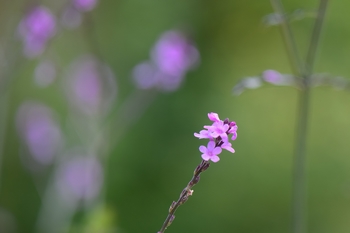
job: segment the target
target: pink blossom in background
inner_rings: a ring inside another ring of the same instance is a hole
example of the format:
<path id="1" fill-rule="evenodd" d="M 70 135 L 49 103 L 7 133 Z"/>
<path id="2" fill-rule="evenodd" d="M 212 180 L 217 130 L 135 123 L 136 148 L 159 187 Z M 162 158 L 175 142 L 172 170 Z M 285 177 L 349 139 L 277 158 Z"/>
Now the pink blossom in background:
<path id="1" fill-rule="evenodd" d="M 99 161 L 94 157 L 89 154 L 82 153 L 81 151 L 77 151 L 66 154 L 68 155 L 65 156 L 69 158 L 65 161 L 59 169 L 57 176 L 57 187 L 59 191 L 67 201 L 71 200 L 75 201 L 80 200 L 90 201 L 97 197 L 101 189 L 103 180 L 103 170 L 101 165 Z"/>
<path id="2" fill-rule="evenodd" d="M 151 60 L 138 64 L 133 71 L 133 79 L 139 89 L 148 89 L 155 88 L 161 90 L 170 92 L 178 89 L 182 83 L 187 71 L 193 68 L 199 61 L 199 55 L 198 51 L 183 34 L 177 31 L 170 31 L 163 34 L 156 43 L 151 52 Z"/>
<path id="3" fill-rule="evenodd" d="M 116 95 L 116 84 L 114 75 L 111 69 L 107 66 L 99 61 L 95 57 L 88 55 L 79 58 L 73 63 L 66 77 L 67 81 L 65 87 L 68 99 L 73 106 L 86 114 L 93 115 L 105 112 L 110 105 L 113 100 L 114 102 Z"/>
<path id="4" fill-rule="evenodd" d="M 47 41 L 55 35 L 56 31 L 56 22 L 55 18 L 52 14 L 49 9 L 43 6 L 37 6 L 30 11 L 22 20 L 19 25 L 18 29 L 19 35 L 23 41 L 24 47 L 24 53 L 26 57 L 31 58 L 35 57 L 41 54 L 44 50 L 46 46 Z"/>
<path id="5" fill-rule="evenodd" d="M 146 61 L 141 63 L 134 67 L 132 76 L 136 85 L 139 89 L 148 89 L 152 88 L 156 86 L 158 82 L 156 74 L 157 73 L 157 69 L 154 64 L 148 61 Z"/>
<path id="6" fill-rule="evenodd" d="M 42 60 L 44 61 L 40 61 L 40 62 L 35 69 L 34 75 L 35 81 L 36 84 L 40 87 L 46 87 L 53 83 L 56 77 L 56 68 L 54 63 L 50 60 Z"/>
<path id="7" fill-rule="evenodd" d="M 82 11 L 91 11 L 94 7 L 95 9 L 96 3 L 97 5 L 97 0 L 71 0 L 73 1 L 73 5 L 75 6 L 77 10 Z"/>
<path id="8" fill-rule="evenodd" d="M 274 70 L 268 70 L 264 71 L 262 76 L 265 81 L 273 84 L 280 83 L 282 80 L 282 75 L 278 72 Z"/>
<path id="9" fill-rule="evenodd" d="M 52 111 L 47 107 L 41 104 L 33 102 L 25 102 L 19 109 L 17 113 L 17 127 L 20 134 L 34 160 L 43 165 L 47 165 L 53 162 L 54 157 L 55 157 L 61 148 L 63 142 L 61 130 L 60 130 L 59 126 L 55 120 Z"/>
<path id="10" fill-rule="evenodd" d="M 197 50 L 182 33 L 175 31 L 169 31 L 164 33 L 159 39 L 151 52 L 151 56 L 154 63 L 158 66 L 159 70 L 168 75 L 176 77 L 182 76 L 185 72 L 193 67 L 197 63 L 199 58 L 199 54 Z"/>

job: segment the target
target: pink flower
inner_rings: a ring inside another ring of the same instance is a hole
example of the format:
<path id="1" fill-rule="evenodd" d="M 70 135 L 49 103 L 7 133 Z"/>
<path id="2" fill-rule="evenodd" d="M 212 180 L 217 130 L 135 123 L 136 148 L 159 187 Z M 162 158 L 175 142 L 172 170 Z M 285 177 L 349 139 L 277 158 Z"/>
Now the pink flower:
<path id="1" fill-rule="evenodd" d="M 231 139 L 234 140 L 237 138 L 237 131 L 238 127 L 234 121 L 230 121 L 229 119 L 225 119 L 224 121 L 220 120 L 220 119 L 217 113 L 212 112 L 208 114 L 209 120 L 213 121 L 212 125 L 204 126 L 206 130 L 202 130 L 198 133 L 194 133 L 194 136 L 200 139 L 208 139 L 210 140 L 207 147 L 203 146 L 200 146 L 199 149 L 202 153 L 202 158 L 206 161 L 211 160 L 215 162 L 219 161 L 220 159 L 217 155 L 221 153 L 222 149 L 224 149 L 232 153 L 236 151 L 232 148 L 232 144 L 229 141 L 227 136 L 232 135 Z"/>
<path id="2" fill-rule="evenodd" d="M 207 146 L 208 147 L 202 146 L 199 147 L 200 152 L 202 152 L 202 159 L 206 161 L 210 160 L 214 162 L 217 162 L 221 159 L 217 156 L 222 152 L 222 149 L 219 147 L 215 147 L 215 145 L 216 145 L 214 141 L 209 141 L 209 142 Z"/>

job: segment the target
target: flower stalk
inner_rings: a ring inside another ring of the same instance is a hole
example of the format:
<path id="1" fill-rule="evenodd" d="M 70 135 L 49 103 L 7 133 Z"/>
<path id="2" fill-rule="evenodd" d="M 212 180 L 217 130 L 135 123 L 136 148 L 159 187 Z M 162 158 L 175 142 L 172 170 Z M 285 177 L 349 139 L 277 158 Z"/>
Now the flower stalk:
<path id="1" fill-rule="evenodd" d="M 171 224 L 175 218 L 175 213 L 177 209 L 180 205 L 184 204 L 193 193 L 192 187 L 199 182 L 200 178 L 200 174 L 209 168 L 210 164 L 209 161 L 202 160 L 200 164 L 198 165 L 194 171 L 194 174 L 192 178 L 187 185 L 183 190 L 180 195 L 178 200 L 173 202 L 169 208 L 169 212 L 167 217 L 161 228 L 158 232 L 159 233 L 163 233 Z"/>

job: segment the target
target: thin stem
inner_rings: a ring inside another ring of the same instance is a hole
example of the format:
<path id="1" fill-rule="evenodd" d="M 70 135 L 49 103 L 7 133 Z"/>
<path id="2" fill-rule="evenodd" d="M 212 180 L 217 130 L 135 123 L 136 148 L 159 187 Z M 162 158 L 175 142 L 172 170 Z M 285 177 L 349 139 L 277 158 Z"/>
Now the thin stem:
<path id="1" fill-rule="evenodd" d="M 288 20 L 282 4 L 280 0 L 271 0 L 271 4 L 274 9 L 274 10 L 282 19 L 281 30 L 282 28 L 282 33 L 287 51 L 288 53 L 289 60 L 291 64 L 291 66 L 296 76 L 301 76 L 304 70 L 302 61 L 300 58 L 292 30 Z"/>
<path id="2" fill-rule="evenodd" d="M 317 16 L 312 35 L 310 41 L 309 48 L 306 59 L 306 73 L 308 79 L 311 74 L 312 74 L 315 61 L 315 58 L 320 37 L 324 21 L 326 11 L 328 3 L 328 0 L 320 0 L 320 2 Z"/>
<path id="3" fill-rule="evenodd" d="M 207 161 L 202 160 L 202 161 L 197 167 L 194 172 L 194 174 L 191 180 L 190 181 L 181 193 L 179 199 L 170 206 L 169 213 L 166 219 L 158 233 L 163 233 L 172 222 L 173 221 L 175 217 L 175 213 L 178 207 L 186 201 L 191 194 L 192 196 L 192 192 L 191 188 L 197 183 L 198 183 L 200 174 L 204 171 L 209 167 L 209 162 Z"/>
<path id="4" fill-rule="evenodd" d="M 0 110 L 1 108 L 0 115 L 0 191 L 1 189 L 1 176 L 3 172 L 2 169 L 2 165 L 3 159 L 5 152 L 5 142 L 6 136 L 5 138 L 6 132 L 6 128 L 7 130 L 6 123 L 8 114 L 9 102 L 9 92 L 10 91 L 6 90 L 4 95 L 0 100 Z"/>
<path id="5" fill-rule="evenodd" d="M 315 61 L 318 44 L 324 20 L 324 18 L 327 7 L 328 0 L 320 0 L 317 18 L 314 27 L 310 41 L 309 49 L 307 54 L 304 73 L 302 75 L 304 83 L 304 87 L 300 93 L 299 106 L 299 113 L 296 144 L 294 165 L 293 190 L 293 202 L 292 225 L 292 229 L 293 233 L 302 233 L 306 231 L 305 221 L 306 213 L 306 186 L 305 171 L 306 149 L 306 145 L 308 122 L 308 110 L 310 99 L 310 79 L 312 74 Z"/>

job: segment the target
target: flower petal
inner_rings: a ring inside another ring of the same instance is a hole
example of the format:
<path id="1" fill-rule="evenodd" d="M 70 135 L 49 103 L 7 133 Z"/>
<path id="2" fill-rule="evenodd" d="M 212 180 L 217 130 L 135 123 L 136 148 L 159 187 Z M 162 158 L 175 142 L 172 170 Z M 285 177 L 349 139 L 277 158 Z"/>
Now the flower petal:
<path id="1" fill-rule="evenodd" d="M 210 158 L 211 157 L 206 154 L 202 154 L 201 156 L 203 160 L 208 161 Z"/>
<path id="2" fill-rule="evenodd" d="M 219 147 L 215 147 L 217 148 L 214 148 L 212 152 L 214 154 L 212 155 L 217 155 L 221 153 L 222 151 L 223 150 Z"/>
<path id="3" fill-rule="evenodd" d="M 223 149 L 230 151 L 232 153 L 236 152 L 235 151 L 232 147 L 232 144 L 230 143 L 225 143 L 220 147 Z"/>
<path id="4" fill-rule="evenodd" d="M 215 162 L 215 163 L 219 161 L 221 159 L 219 157 L 215 155 L 215 156 L 210 157 L 211 161 Z"/>
<path id="5" fill-rule="evenodd" d="M 237 136 L 237 135 L 236 131 L 235 133 L 233 133 L 231 140 L 236 140 Z"/>
<path id="6" fill-rule="evenodd" d="M 206 147 L 202 145 L 202 146 L 199 147 L 199 151 L 203 153 L 206 153 L 207 152 L 207 148 Z"/>
<path id="7" fill-rule="evenodd" d="M 209 120 L 213 121 L 214 122 L 220 121 L 219 117 L 217 113 L 211 112 L 212 113 L 208 113 L 208 116 Z"/>
<path id="8" fill-rule="evenodd" d="M 207 149 L 211 151 L 215 148 L 215 144 L 217 144 L 213 141 L 209 141 L 208 146 L 207 144 Z"/>

